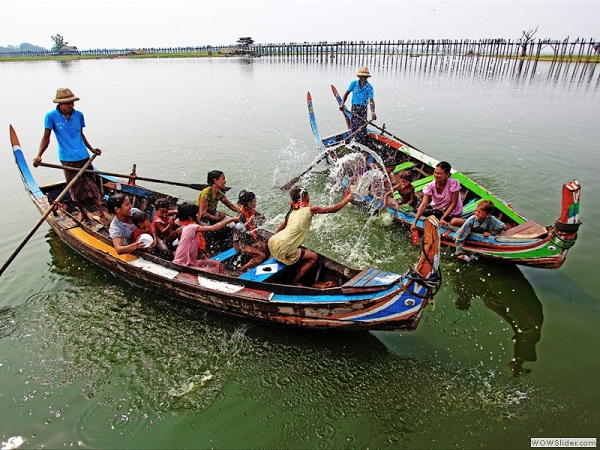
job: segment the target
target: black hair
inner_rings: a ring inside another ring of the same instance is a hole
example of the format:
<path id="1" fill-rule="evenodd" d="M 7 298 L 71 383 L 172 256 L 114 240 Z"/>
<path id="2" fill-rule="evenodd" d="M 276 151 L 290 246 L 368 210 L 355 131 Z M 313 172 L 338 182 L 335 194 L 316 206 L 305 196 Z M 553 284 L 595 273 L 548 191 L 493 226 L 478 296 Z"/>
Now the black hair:
<path id="1" fill-rule="evenodd" d="M 451 170 L 451 165 L 447 162 L 444 161 L 440 162 L 435 166 L 441 168 L 446 174 L 450 174 Z"/>
<path id="2" fill-rule="evenodd" d="M 306 188 L 302 186 L 293 186 L 290 191 L 290 196 L 292 201 L 295 203 L 302 201 L 303 197 L 308 194 L 308 192 Z"/>
<path id="3" fill-rule="evenodd" d="M 412 174 L 410 170 L 405 170 L 407 169 L 400 171 L 399 174 L 398 173 L 400 179 L 406 180 L 410 182 L 412 181 Z"/>
<path id="4" fill-rule="evenodd" d="M 306 188 L 302 186 L 293 186 L 290 190 L 290 195 L 292 202 L 289 210 L 286 215 L 284 219 L 286 223 L 291 213 L 294 209 L 294 204 L 300 203 L 306 194 L 308 196 L 308 192 Z"/>
<path id="5" fill-rule="evenodd" d="M 256 195 L 251 191 L 242 190 L 239 194 L 238 201 L 238 205 L 244 206 L 245 207 L 246 206 L 252 201 L 256 198 Z"/>
<path id="6" fill-rule="evenodd" d="M 160 198 L 155 201 L 155 208 L 156 210 L 169 207 L 169 203 L 167 199 L 163 197 Z"/>
<path id="7" fill-rule="evenodd" d="M 488 200 L 483 200 L 477 205 L 477 209 L 481 209 L 482 210 L 487 214 L 494 214 L 495 210 L 495 206 L 492 201 Z"/>
<path id="8" fill-rule="evenodd" d="M 215 181 L 223 175 L 223 172 L 219 170 L 213 170 L 207 173 L 207 184 L 211 186 L 213 185 Z"/>
<path id="9" fill-rule="evenodd" d="M 187 221 L 191 216 L 195 220 L 197 216 L 199 211 L 199 206 L 194 203 L 185 202 L 178 206 L 178 211 L 177 216 L 180 221 Z"/>
<path id="10" fill-rule="evenodd" d="M 126 195 L 120 192 L 115 192 L 117 193 L 111 193 L 106 203 L 106 206 L 109 213 L 114 214 L 115 214 L 115 208 L 120 208 L 127 197 Z"/>
<path id="11" fill-rule="evenodd" d="M 147 219 L 149 218 L 149 215 L 145 212 L 141 211 L 137 211 L 132 214 L 131 219 L 132 217 L 132 223 L 137 226 L 141 224 Z"/>

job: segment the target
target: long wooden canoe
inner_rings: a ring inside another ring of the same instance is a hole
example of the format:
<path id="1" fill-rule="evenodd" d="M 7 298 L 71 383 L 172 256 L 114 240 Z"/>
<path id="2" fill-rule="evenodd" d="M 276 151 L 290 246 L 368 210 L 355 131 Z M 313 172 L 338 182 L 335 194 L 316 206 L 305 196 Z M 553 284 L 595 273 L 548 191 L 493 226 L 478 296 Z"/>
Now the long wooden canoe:
<path id="1" fill-rule="evenodd" d="M 310 281 L 311 286 L 305 287 L 290 285 L 298 267 L 284 265 L 272 259 L 244 273 L 237 273 L 232 265 L 237 254 L 229 242 L 214 257 L 225 265 L 225 274 L 215 274 L 179 265 L 140 250 L 121 255 L 116 253 L 109 238 L 108 230 L 99 223 L 93 223 L 70 211 L 68 199 L 59 205 L 54 204 L 55 197 L 65 186 L 64 181 L 42 187 L 36 183 L 23 154 L 17 135 L 11 125 L 10 134 L 14 157 L 26 191 L 34 204 L 42 214 L 50 208 L 56 209 L 45 220 L 63 242 L 91 262 L 125 280 L 146 289 L 230 315 L 286 326 L 321 329 L 370 330 L 415 330 L 427 304 L 431 301 L 441 282 L 439 264 L 440 238 L 438 224 L 434 221 L 426 223 L 422 254 L 417 264 L 403 275 L 375 268 L 355 269 L 320 254 L 316 265 L 303 281 Z M 125 192 L 135 206 L 152 214 L 154 201 L 160 197 L 166 197 L 175 204 L 184 201 L 140 186 L 122 184 L 112 177 L 104 175 L 99 177 L 102 189 Z M 266 239 L 273 234 L 260 229 L 262 239 Z"/>
<path id="2" fill-rule="evenodd" d="M 461 182 L 464 208 L 463 213 L 464 219 L 473 213 L 479 201 L 486 199 L 492 201 L 496 209 L 495 216 L 507 224 L 507 230 L 496 236 L 487 237 L 473 232 L 462 247 L 467 253 L 491 259 L 502 260 L 533 267 L 556 269 L 564 263 L 568 253 L 575 243 L 579 226 L 580 184 L 575 180 L 564 184 L 562 188 L 562 205 L 559 218 L 551 225 L 543 226 L 530 219 L 462 173 L 453 170 L 451 176 Z M 373 188 L 371 182 L 378 171 L 383 176 L 382 165 L 394 167 L 394 172 L 407 169 L 412 172 L 414 185 L 418 197 L 422 196 L 421 191 L 427 183 L 433 180 L 433 170 L 439 162 L 381 127 L 367 127 L 367 141 L 362 144 L 347 141 L 350 133 L 347 120 L 351 113 L 344 109 L 345 129 L 340 132 L 322 139 L 318 133 L 312 100 L 308 93 L 309 116 L 318 149 L 328 169 L 334 173 L 344 187 L 352 184 L 360 187 L 362 182 L 364 204 L 373 211 L 382 207 L 383 192 Z M 369 170 L 352 170 L 352 165 L 347 163 L 340 171 L 340 162 L 364 152 L 374 155 L 379 163 L 379 167 Z M 386 207 L 394 220 L 409 227 L 414 221 L 414 211 Z M 440 227 L 442 244 L 453 247 L 457 226 Z M 420 218 L 417 224 L 418 229 L 423 230 L 427 221 Z M 339 107 L 341 98 L 335 87 L 331 86 Z"/>

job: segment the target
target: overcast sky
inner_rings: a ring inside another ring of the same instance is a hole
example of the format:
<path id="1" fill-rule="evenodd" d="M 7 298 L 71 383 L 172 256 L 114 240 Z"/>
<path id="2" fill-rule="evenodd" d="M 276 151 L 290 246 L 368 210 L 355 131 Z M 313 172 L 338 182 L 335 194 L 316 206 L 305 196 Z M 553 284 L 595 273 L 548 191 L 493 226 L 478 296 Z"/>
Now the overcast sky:
<path id="1" fill-rule="evenodd" d="M 60 34 L 70 44 L 80 49 L 158 47 L 234 44 L 240 36 L 250 36 L 258 43 L 302 42 L 356 40 L 463 39 L 501 38 L 516 40 L 521 37 L 522 31 L 538 28 L 535 37 L 563 40 L 568 37 L 600 40 L 600 1 L 508 1 L 490 0 L 468 1 L 406 1 L 400 0 L 355 2 L 351 1 L 283 0 L 264 1 L 142 0 L 42 0 L 0 0 L 0 46 L 17 45 L 25 42 L 49 48 L 53 45 L 51 35 Z"/>

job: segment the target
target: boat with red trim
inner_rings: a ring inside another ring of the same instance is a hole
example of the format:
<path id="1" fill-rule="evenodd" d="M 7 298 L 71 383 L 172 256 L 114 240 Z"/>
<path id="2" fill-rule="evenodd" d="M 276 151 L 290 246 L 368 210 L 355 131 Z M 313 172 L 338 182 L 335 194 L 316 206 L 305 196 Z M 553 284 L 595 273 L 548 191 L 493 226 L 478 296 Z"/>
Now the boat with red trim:
<path id="1" fill-rule="evenodd" d="M 496 236 L 485 236 L 479 233 L 471 233 L 462 247 L 465 252 L 473 256 L 506 261 L 531 267 L 557 269 L 564 263 L 569 252 L 576 242 L 578 230 L 581 224 L 579 217 L 580 205 L 580 184 L 575 179 L 562 185 L 562 204 L 559 217 L 552 225 L 544 226 L 530 219 L 503 200 L 460 172 L 452 170 L 451 177 L 460 181 L 462 198 L 464 206 L 462 217 L 466 219 L 473 214 L 479 202 L 490 199 L 496 209 L 494 215 L 505 223 L 507 229 Z M 408 169 L 412 175 L 412 183 L 419 198 L 425 185 L 432 181 L 434 168 L 440 162 L 371 121 L 363 120 L 367 135 L 362 143 L 353 142 L 349 128 L 349 119 L 353 113 L 344 108 L 343 112 L 345 129 L 332 135 L 321 138 L 317 126 L 311 97 L 309 92 L 307 98 L 310 122 L 319 153 L 334 178 L 345 188 L 351 185 L 356 186 L 364 205 L 372 211 L 381 209 L 383 205 L 382 198 L 391 183 L 389 176 L 383 167 L 390 168 L 393 174 Z M 412 208 L 397 208 L 385 207 L 395 221 L 408 227 L 414 222 L 415 212 Z M 449 225 L 440 227 L 442 245 L 455 247 L 454 237 L 459 227 Z M 361 155 L 373 156 L 375 160 L 368 168 L 355 162 L 361 160 Z M 423 233 L 427 220 L 419 218 L 417 228 Z M 342 100 L 336 88 L 331 86 L 338 105 L 342 105 Z"/>

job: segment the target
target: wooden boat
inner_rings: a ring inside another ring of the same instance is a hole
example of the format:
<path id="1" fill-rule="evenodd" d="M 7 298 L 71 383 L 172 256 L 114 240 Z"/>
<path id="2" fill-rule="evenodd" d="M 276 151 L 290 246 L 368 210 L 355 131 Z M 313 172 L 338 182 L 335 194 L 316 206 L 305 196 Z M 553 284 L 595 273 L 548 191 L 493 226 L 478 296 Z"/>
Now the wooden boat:
<path id="1" fill-rule="evenodd" d="M 580 186 L 576 180 L 562 185 L 562 206 L 560 215 L 553 225 L 543 226 L 530 219 L 462 173 L 453 170 L 451 177 L 459 180 L 462 186 L 461 194 L 464 206 L 463 213 L 464 219 L 472 214 L 481 200 L 491 200 L 496 208 L 495 216 L 507 224 L 507 230 L 496 236 L 487 237 L 477 233 L 470 234 L 463 247 L 468 254 L 498 260 L 503 260 L 534 267 L 556 269 L 564 263 L 568 253 L 575 243 L 580 222 L 579 218 Z M 353 185 L 358 186 L 365 205 L 374 211 L 383 206 L 382 197 L 390 181 L 381 166 L 392 166 L 394 173 L 407 169 L 412 172 L 414 186 L 419 199 L 426 184 L 433 180 L 433 170 L 439 162 L 381 127 L 365 121 L 367 136 L 364 145 L 352 142 L 349 129 L 351 114 L 346 108 L 343 112 L 346 129 L 338 133 L 321 139 L 317 127 L 310 92 L 307 97 L 310 122 L 321 157 L 330 171 L 334 172 L 343 186 Z M 372 155 L 377 164 L 371 166 L 372 170 L 355 170 L 338 166 L 346 159 L 361 153 Z M 394 220 L 409 227 L 414 221 L 414 210 L 386 208 Z M 440 228 L 443 245 L 455 247 L 454 236 L 459 228 L 450 226 Z M 384 182 L 378 189 L 371 184 L 375 172 L 385 176 Z M 422 231 L 427 221 L 420 218 L 416 227 Z M 341 98 L 335 87 L 330 86 L 340 106 Z M 370 178 L 365 178 L 368 172 Z"/>
<path id="2" fill-rule="evenodd" d="M 43 215 L 53 207 L 46 220 L 61 240 L 78 253 L 100 267 L 135 285 L 223 313 L 279 325 L 319 329 L 372 330 L 415 330 L 426 306 L 440 286 L 439 256 L 440 244 L 439 229 L 435 221 L 428 222 L 423 242 L 423 252 L 417 264 L 402 275 L 374 268 L 354 269 L 320 254 L 318 262 L 304 280 L 321 287 L 302 287 L 289 284 L 297 268 L 293 266 L 284 266 L 273 258 L 244 273 L 238 273 L 232 268 L 236 254 L 234 248 L 224 248 L 212 257 L 225 265 L 225 274 L 215 274 L 179 265 L 140 250 L 118 256 L 112 245 L 107 229 L 100 223 L 95 223 L 75 212 L 70 212 L 69 199 L 57 205 L 54 201 L 65 187 L 65 181 L 38 187 L 26 162 L 16 134 L 11 126 L 10 135 L 14 156 L 26 190 L 34 204 Z M 157 198 L 166 197 L 175 204 L 184 201 L 140 186 L 124 184 L 112 176 L 98 176 L 103 190 L 121 191 L 127 194 L 135 206 L 150 213 Z M 265 230 L 259 230 L 262 240 L 273 234 Z"/>

